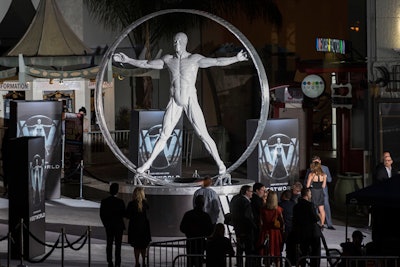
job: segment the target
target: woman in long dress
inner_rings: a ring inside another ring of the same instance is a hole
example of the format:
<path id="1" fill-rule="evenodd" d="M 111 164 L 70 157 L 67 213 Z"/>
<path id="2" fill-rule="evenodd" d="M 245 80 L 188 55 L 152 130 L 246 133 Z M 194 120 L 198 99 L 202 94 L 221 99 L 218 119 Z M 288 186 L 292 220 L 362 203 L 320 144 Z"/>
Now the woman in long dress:
<path id="1" fill-rule="evenodd" d="M 320 223 L 321 229 L 323 228 L 325 221 L 324 196 L 323 190 L 326 186 L 327 176 L 322 170 L 321 163 L 315 161 L 310 164 L 310 172 L 307 178 L 307 188 L 311 188 L 312 197 L 311 200 L 317 208 L 319 213 L 320 219 Z"/>
<path id="2" fill-rule="evenodd" d="M 278 204 L 278 197 L 276 191 L 269 191 L 265 205 L 261 209 L 260 217 L 261 219 L 261 231 L 259 241 L 261 249 L 260 254 L 264 255 L 280 257 L 282 249 L 283 243 L 283 239 L 282 234 L 284 225 L 283 214 L 283 210 Z M 276 266 L 280 266 L 280 261 L 277 259 L 275 262 Z M 275 220 L 278 220 L 280 225 L 278 226 L 274 224 Z"/>
<path id="3" fill-rule="evenodd" d="M 149 244 L 151 240 L 150 227 L 149 221 L 147 217 L 147 212 L 149 208 L 148 202 L 145 197 L 144 188 L 142 187 L 136 187 L 133 192 L 133 199 L 128 203 L 126 212 L 126 216 L 129 220 L 128 233 L 128 242 L 134 249 L 135 267 L 140 267 L 139 260 L 140 254 L 142 257 L 142 265 L 145 266 L 145 261 L 146 251 Z"/>

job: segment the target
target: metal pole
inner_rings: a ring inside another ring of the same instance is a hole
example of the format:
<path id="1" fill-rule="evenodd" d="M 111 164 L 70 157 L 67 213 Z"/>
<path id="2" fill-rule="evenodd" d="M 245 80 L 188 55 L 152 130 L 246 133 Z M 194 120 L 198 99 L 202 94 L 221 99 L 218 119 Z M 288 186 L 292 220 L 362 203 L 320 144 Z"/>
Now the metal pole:
<path id="1" fill-rule="evenodd" d="M 61 250 L 61 266 L 63 267 L 64 265 L 64 235 L 65 233 L 64 228 L 61 228 L 61 236 L 62 234 L 61 239 L 62 243 Z"/>
<path id="2" fill-rule="evenodd" d="M 20 266 L 23 266 L 23 260 L 24 250 L 23 233 L 23 227 L 24 221 L 23 223 L 23 218 L 21 218 L 20 227 Z"/>
<path id="3" fill-rule="evenodd" d="M 11 241 L 12 236 L 10 231 L 8 234 L 8 246 L 7 261 L 7 267 L 11 266 L 10 265 L 11 255 L 11 245 L 12 239 Z"/>
<path id="4" fill-rule="evenodd" d="M 88 233 L 88 267 L 92 266 L 91 265 L 91 228 L 92 227 L 88 226 L 88 231 L 87 229 Z"/>
<path id="5" fill-rule="evenodd" d="M 80 194 L 79 199 L 83 199 L 83 189 L 82 191 L 83 187 L 83 166 L 84 168 L 83 164 L 83 160 L 81 160 L 80 167 Z"/>

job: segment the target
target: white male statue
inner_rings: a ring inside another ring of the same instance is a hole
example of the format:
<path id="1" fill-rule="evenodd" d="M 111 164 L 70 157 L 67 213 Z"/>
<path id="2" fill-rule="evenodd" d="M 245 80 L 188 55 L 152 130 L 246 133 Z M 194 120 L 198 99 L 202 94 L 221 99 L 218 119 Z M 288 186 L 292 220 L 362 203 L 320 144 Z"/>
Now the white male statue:
<path id="1" fill-rule="evenodd" d="M 214 66 L 226 66 L 238 62 L 248 60 L 247 53 L 242 50 L 236 56 L 230 57 L 208 58 L 199 54 L 192 54 L 187 51 L 188 36 L 184 33 L 180 32 L 175 35 L 173 40 L 174 44 L 175 54 L 170 55 L 166 55 L 159 59 L 151 60 L 138 60 L 130 58 L 122 53 L 117 53 L 113 55 L 114 62 L 127 63 L 137 67 L 151 69 L 161 69 L 166 68 L 169 70 L 171 83 L 170 90 L 170 99 L 165 111 L 160 138 L 158 139 L 148 160 L 140 167 L 136 170 L 139 176 L 148 170 L 159 153 L 163 150 L 166 143 L 181 116 L 183 110 L 191 123 L 197 135 L 203 142 L 207 150 L 212 156 L 218 166 L 219 172 L 218 181 L 222 183 L 222 179 L 228 178 L 230 184 L 230 176 L 226 171 L 226 167 L 220 157 L 215 143 L 208 132 L 203 113 L 198 102 L 195 84 L 198 71 L 199 68 L 206 68 Z"/>

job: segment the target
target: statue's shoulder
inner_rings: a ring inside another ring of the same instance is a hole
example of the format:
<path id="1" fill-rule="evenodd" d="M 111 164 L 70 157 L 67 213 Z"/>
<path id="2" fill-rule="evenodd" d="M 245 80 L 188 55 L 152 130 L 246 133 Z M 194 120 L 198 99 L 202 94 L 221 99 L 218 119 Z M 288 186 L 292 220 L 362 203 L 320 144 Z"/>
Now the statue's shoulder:
<path id="1" fill-rule="evenodd" d="M 162 57 L 163 62 L 164 61 L 167 61 L 173 59 L 173 55 L 169 54 L 165 55 Z"/>
<path id="2" fill-rule="evenodd" d="M 204 58 L 204 56 L 200 54 L 191 54 L 187 57 L 189 58 L 198 60 Z"/>

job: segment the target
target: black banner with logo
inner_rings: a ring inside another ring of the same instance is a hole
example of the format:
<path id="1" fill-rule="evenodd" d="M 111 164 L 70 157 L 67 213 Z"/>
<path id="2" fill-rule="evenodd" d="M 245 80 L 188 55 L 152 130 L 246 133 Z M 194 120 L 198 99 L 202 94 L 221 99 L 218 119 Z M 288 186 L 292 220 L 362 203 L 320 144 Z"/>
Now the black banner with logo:
<path id="1" fill-rule="evenodd" d="M 21 221 L 25 225 L 23 233 L 23 253 L 25 259 L 36 257 L 45 253 L 45 246 L 36 241 L 32 236 L 44 243 L 45 239 L 45 169 L 45 139 L 42 135 L 37 137 L 23 137 L 10 139 L 10 145 L 12 149 L 10 153 L 11 174 L 9 184 L 9 231 L 12 235 L 14 241 L 11 244 L 11 254 L 13 259 L 18 259 L 21 252 Z"/>
<path id="2" fill-rule="evenodd" d="M 133 110 L 131 117 L 130 157 L 132 162 L 139 167 L 150 157 L 155 143 L 160 137 L 162 126 L 164 111 L 154 110 Z M 157 177 L 163 180 L 173 180 L 181 177 L 182 167 L 182 151 L 183 121 L 182 115 L 167 141 L 164 148 L 156 158 L 150 168 L 150 175 Z"/>
<path id="3" fill-rule="evenodd" d="M 43 136 L 45 141 L 44 147 L 45 149 L 45 155 L 44 178 L 46 182 L 45 193 L 47 199 L 51 199 L 60 198 L 61 194 L 61 190 L 60 181 L 61 177 L 62 143 L 61 129 L 62 107 L 62 102 L 58 101 L 11 101 L 10 106 L 10 115 L 9 132 L 11 137 Z"/>
<path id="4" fill-rule="evenodd" d="M 267 123 L 258 146 L 253 152 L 247 160 L 247 164 L 248 178 L 257 177 L 255 182 L 260 182 L 275 191 L 284 191 L 295 180 L 299 178 L 299 128 L 298 119 L 270 119 Z M 247 135 L 248 143 L 252 139 L 256 130 L 258 124 L 258 120 L 247 120 Z"/>

